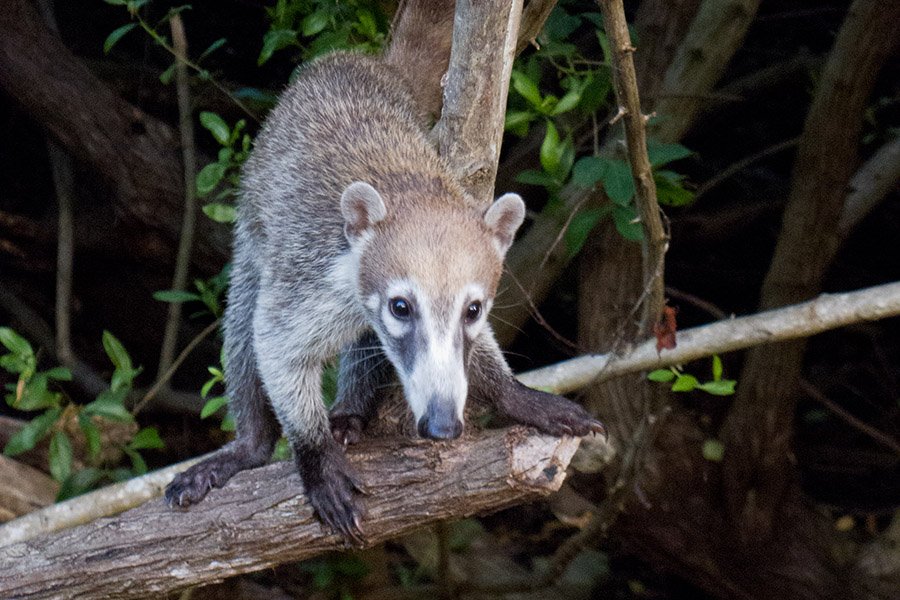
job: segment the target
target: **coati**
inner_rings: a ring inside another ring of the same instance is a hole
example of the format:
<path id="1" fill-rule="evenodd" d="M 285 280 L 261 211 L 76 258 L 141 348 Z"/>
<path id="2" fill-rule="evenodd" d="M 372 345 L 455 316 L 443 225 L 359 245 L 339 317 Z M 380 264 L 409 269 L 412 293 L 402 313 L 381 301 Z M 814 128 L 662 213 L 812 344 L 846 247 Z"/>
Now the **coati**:
<path id="1" fill-rule="evenodd" d="M 336 52 L 306 64 L 270 114 L 244 169 L 225 322 L 226 385 L 237 427 L 237 438 L 205 461 L 176 476 L 165 491 L 168 504 L 182 507 L 200 501 L 210 488 L 223 486 L 237 471 L 262 465 L 269 459 L 280 428 L 289 441 L 308 497 L 320 520 L 352 541 L 361 540 L 360 509 L 354 493 L 360 489 L 340 446 L 355 441 L 376 410 L 378 388 L 395 376 L 399 380 L 421 437 L 453 440 L 463 431 L 463 411 L 468 395 L 491 401 L 499 415 L 555 435 L 582 435 L 604 428 L 576 403 L 522 386 L 512 377 L 487 322 L 506 252 L 525 214 L 524 202 L 517 194 L 504 194 L 486 209 L 464 192 L 427 138 L 428 120 L 400 71 L 381 58 Z M 320 397 L 323 362 L 340 352 L 338 398 L 330 419 Z"/>

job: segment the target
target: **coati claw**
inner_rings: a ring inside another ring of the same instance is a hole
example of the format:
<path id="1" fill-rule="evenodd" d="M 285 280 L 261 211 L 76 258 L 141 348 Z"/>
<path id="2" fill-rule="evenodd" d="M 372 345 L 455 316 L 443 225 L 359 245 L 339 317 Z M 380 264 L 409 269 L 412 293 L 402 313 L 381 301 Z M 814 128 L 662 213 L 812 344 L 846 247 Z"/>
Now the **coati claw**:
<path id="1" fill-rule="evenodd" d="M 508 387 L 496 400 L 497 406 L 502 416 L 519 423 L 532 426 L 545 433 L 556 436 L 568 435 L 582 437 L 591 433 L 601 433 L 606 436 L 606 428 L 600 421 L 593 417 L 581 406 L 563 397 L 532 389 L 517 383 L 516 387 Z"/>
<path id="2" fill-rule="evenodd" d="M 360 441 L 364 427 L 364 422 L 361 416 L 355 415 L 348 415 L 332 415 L 330 418 L 331 431 L 335 441 L 345 447 L 351 444 L 355 444 Z"/>

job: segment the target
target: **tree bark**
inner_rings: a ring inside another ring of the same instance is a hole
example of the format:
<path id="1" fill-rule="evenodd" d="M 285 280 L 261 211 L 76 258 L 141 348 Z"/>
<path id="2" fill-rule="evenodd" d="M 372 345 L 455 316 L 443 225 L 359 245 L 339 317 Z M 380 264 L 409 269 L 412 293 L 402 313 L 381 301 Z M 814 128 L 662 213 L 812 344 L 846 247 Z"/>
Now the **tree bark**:
<path id="1" fill-rule="evenodd" d="M 291 463 L 284 462 L 237 474 L 223 490 L 213 490 L 203 502 L 184 512 L 173 511 L 158 499 L 111 519 L 102 519 L 80 527 L 0 549 L 0 596 L 22 598 L 140 598 L 162 594 L 342 548 L 340 536 L 325 534 L 300 490 L 301 485 Z M 578 444 L 578 439 L 534 435 L 519 427 L 468 436 L 451 444 L 409 439 L 371 440 L 349 449 L 348 456 L 368 495 L 364 498 L 368 513 L 362 524 L 369 546 L 440 520 L 480 514 L 545 495 L 558 489 L 565 477 L 565 470 Z"/>
<path id="2" fill-rule="evenodd" d="M 8 0 L 0 14 L 0 86 L 14 99 L 71 154 L 103 175 L 112 186 L 117 210 L 128 220 L 138 224 L 159 238 L 161 244 L 174 247 L 179 236 L 181 211 L 183 203 L 182 168 L 177 134 L 171 127 L 123 100 L 90 72 L 46 25 L 31 0 Z M 200 222 L 197 246 L 192 260 L 198 265 L 221 264 L 228 255 L 228 230 L 206 218 Z"/>
<path id="3" fill-rule="evenodd" d="M 900 19 L 900 3 L 885 4 L 876 0 L 856 0 L 851 6 L 826 64 L 820 85 L 808 113 L 793 172 L 791 190 L 772 262 L 763 284 L 760 301 L 761 310 L 805 301 L 819 292 L 826 271 L 835 253 L 840 239 L 838 225 L 849 182 L 857 164 L 857 151 L 865 110 L 879 70 L 897 41 L 896 24 Z M 767 541 L 772 532 L 775 516 L 788 486 L 794 483 L 794 469 L 790 449 L 797 390 L 806 342 L 801 339 L 749 351 L 740 379 L 741 383 L 722 433 L 727 448 L 724 469 L 725 494 L 730 518 L 735 522 L 741 538 L 752 547 Z"/>

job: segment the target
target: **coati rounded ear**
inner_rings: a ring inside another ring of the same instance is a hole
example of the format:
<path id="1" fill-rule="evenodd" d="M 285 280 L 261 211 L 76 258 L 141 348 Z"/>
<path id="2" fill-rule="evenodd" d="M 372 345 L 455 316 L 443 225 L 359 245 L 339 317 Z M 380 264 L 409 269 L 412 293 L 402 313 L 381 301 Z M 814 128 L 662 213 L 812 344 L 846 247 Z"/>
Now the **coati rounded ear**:
<path id="1" fill-rule="evenodd" d="M 364 235 L 372 226 L 385 218 L 386 214 L 386 207 L 379 193 L 368 183 L 358 181 L 349 185 L 342 194 L 340 205 L 345 224 L 345 234 L 350 241 L 355 241 Z"/>
<path id="2" fill-rule="evenodd" d="M 496 200 L 485 213 L 484 220 L 489 229 L 493 232 L 495 244 L 500 254 L 504 255 L 512 243 L 516 232 L 524 220 L 525 212 L 525 204 L 521 197 L 514 193 L 507 193 Z"/>

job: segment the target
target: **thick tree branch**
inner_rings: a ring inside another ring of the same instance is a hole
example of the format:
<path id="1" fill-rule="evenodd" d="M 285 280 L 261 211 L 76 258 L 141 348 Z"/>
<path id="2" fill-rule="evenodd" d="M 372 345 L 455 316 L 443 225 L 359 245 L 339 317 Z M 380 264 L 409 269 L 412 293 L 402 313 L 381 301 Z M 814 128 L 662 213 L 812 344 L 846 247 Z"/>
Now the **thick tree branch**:
<path id="1" fill-rule="evenodd" d="M 522 0 L 513 0 L 509 2 L 483 2 L 475 0 L 458 0 L 449 68 L 447 74 L 441 118 L 433 131 L 440 153 L 445 156 L 467 192 L 486 205 L 491 201 L 501 146 L 509 81 L 515 54 L 518 30 L 522 9 Z"/>
<path id="2" fill-rule="evenodd" d="M 776 248 L 761 291 L 760 306 L 761 310 L 802 302 L 820 292 L 823 278 L 841 242 L 838 226 L 848 184 L 855 168 L 864 113 L 878 74 L 897 42 L 895 23 L 900 19 L 900 3 L 883 4 L 877 0 L 855 0 L 849 10 L 827 61 L 805 123 L 792 176 L 791 188 Z M 776 512 L 786 489 L 793 479 L 793 468 L 789 453 L 797 390 L 805 348 L 802 339 L 748 352 L 734 404 L 722 430 L 726 446 L 724 481 L 729 514 L 747 543 L 762 544 L 771 533 Z"/>
<path id="3" fill-rule="evenodd" d="M 176 134 L 169 126 L 123 100 L 87 69 L 43 22 L 31 0 L 9 0 L 0 13 L 0 86 L 76 158 L 93 167 L 112 184 L 117 209 L 133 223 L 138 223 L 165 243 L 174 245 L 180 234 L 180 223 L 170 215 L 179 214 L 183 204 L 182 169 Z M 221 263 L 227 254 L 228 237 L 226 228 L 205 219 L 199 223 L 197 248 L 193 258 L 200 266 Z"/>
<path id="4" fill-rule="evenodd" d="M 223 490 L 213 490 L 203 502 L 184 512 L 168 509 L 162 501 L 153 501 L 110 520 L 101 520 L 55 535 L 44 537 L 0 548 L 0 597 L 41 598 L 49 593 L 58 598 L 137 598 L 153 596 L 341 548 L 341 538 L 335 534 L 324 535 L 303 494 L 292 464 L 285 462 L 237 474 Z M 372 440 L 351 448 L 348 454 L 368 493 L 364 501 L 368 512 L 362 526 L 371 545 L 443 519 L 458 518 L 491 511 L 556 491 L 565 477 L 565 469 L 578 445 L 578 439 L 531 435 L 519 428 L 480 433 L 449 444 L 407 439 Z"/>

